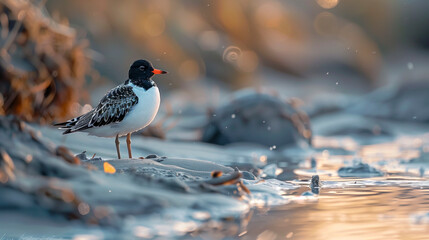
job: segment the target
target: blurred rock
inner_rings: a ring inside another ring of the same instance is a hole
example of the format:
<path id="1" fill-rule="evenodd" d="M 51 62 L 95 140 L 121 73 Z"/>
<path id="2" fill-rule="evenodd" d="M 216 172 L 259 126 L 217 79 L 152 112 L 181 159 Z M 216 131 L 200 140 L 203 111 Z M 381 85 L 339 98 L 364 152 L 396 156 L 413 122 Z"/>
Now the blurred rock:
<path id="1" fill-rule="evenodd" d="M 320 188 L 321 186 L 320 182 L 320 178 L 319 175 L 313 175 L 311 179 L 310 186 L 310 188 Z"/>
<path id="2" fill-rule="evenodd" d="M 343 167 L 338 170 L 338 175 L 341 177 L 355 177 L 359 178 L 376 177 L 383 176 L 384 174 L 380 171 L 376 169 L 365 163 L 359 163 L 355 165 L 350 167 Z"/>
<path id="3" fill-rule="evenodd" d="M 256 143 L 267 146 L 272 150 L 286 145 L 299 143 L 302 140 L 310 144 L 312 134 L 309 119 L 305 113 L 300 111 L 291 104 L 275 96 L 263 93 L 259 93 L 252 90 L 244 90 L 236 93 L 232 100 L 226 105 L 211 113 L 210 121 L 204 130 L 202 141 L 222 145 L 238 142 L 249 142 Z"/>
<path id="4" fill-rule="evenodd" d="M 383 122 L 371 118 L 348 113 L 343 111 L 341 112 L 333 113 L 329 113 L 312 119 L 313 127 L 314 134 L 326 136 L 358 136 L 362 137 L 383 136 L 392 136 L 393 132 L 392 131 L 387 124 L 383 124 Z"/>
<path id="5" fill-rule="evenodd" d="M 347 108 L 347 112 L 360 114 L 361 115 L 378 118 L 406 121 L 411 121 L 429 123 L 429 111 L 425 110 L 429 105 L 429 81 L 405 81 L 399 84 L 392 85 L 379 89 L 363 98 L 359 101 L 351 105 Z"/>

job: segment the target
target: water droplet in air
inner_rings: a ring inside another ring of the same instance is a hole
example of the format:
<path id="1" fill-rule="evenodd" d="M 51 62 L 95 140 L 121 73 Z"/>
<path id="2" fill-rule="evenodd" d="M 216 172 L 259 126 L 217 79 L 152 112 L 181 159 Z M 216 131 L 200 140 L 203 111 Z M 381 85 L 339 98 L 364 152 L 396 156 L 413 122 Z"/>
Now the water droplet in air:
<path id="1" fill-rule="evenodd" d="M 230 46 L 224 50 L 223 55 L 223 61 L 230 63 L 234 63 L 237 62 L 240 57 L 241 57 L 242 53 L 241 49 L 235 46 Z"/>

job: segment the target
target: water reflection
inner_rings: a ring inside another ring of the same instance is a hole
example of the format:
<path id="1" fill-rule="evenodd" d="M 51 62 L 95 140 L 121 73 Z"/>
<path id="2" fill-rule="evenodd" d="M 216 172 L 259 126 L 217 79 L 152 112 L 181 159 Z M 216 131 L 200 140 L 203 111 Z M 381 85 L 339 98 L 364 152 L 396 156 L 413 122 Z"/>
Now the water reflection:
<path id="1" fill-rule="evenodd" d="M 386 187 L 358 185 L 354 187 L 322 189 L 317 202 L 295 203 L 271 209 L 267 214 L 256 214 L 248 227 L 248 233 L 241 239 L 284 239 L 293 234 L 293 239 L 427 239 L 429 232 L 429 225 L 420 219 L 429 212 L 429 186 L 415 188 L 400 186 L 390 186 Z M 309 189 L 304 187 L 293 193 L 298 195 L 300 191 L 305 191 Z"/>

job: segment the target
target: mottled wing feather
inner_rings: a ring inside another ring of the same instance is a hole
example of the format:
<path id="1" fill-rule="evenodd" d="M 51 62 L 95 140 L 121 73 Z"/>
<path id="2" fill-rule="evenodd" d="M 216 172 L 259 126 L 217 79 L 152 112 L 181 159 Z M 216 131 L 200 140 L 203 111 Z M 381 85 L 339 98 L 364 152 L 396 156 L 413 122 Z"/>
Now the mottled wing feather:
<path id="1" fill-rule="evenodd" d="M 81 131 L 93 127 L 98 127 L 106 125 L 112 123 L 116 123 L 122 121 L 131 108 L 138 103 L 138 98 L 133 91 L 131 86 L 121 85 L 109 91 L 102 99 L 96 108 L 85 114 L 81 116 L 74 126 L 70 128 L 70 132 Z"/>

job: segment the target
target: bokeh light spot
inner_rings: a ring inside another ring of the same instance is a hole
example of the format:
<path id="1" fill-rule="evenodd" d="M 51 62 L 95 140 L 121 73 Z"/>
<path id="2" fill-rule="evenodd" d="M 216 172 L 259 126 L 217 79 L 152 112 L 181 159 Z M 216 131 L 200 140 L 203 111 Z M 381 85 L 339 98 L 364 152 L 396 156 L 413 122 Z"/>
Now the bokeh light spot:
<path id="1" fill-rule="evenodd" d="M 219 46 L 220 41 L 219 36 L 219 34 L 215 31 L 210 31 L 212 30 L 208 31 L 205 31 L 200 34 L 199 37 L 198 41 L 200 46 L 203 50 L 211 51 L 216 50 Z"/>
<path id="2" fill-rule="evenodd" d="M 200 71 L 199 67 L 197 62 L 191 59 L 190 59 L 183 62 L 182 63 L 179 68 L 179 73 L 182 78 L 186 80 L 191 81 L 196 79 L 199 77 Z"/>
<path id="3" fill-rule="evenodd" d="M 237 64 L 241 71 L 242 70 L 244 72 L 251 72 L 255 71 L 258 65 L 259 61 L 257 54 L 252 51 L 243 51 L 241 57 L 238 59 Z"/>
<path id="4" fill-rule="evenodd" d="M 323 36 L 331 35 L 335 35 L 339 30 L 339 26 L 338 21 L 336 16 L 331 13 L 327 12 L 323 12 L 319 14 L 315 17 L 314 23 L 314 27 L 317 33 Z"/>
<path id="5" fill-rule="evenodd" d="M 237 62 L 240 57 L 241 57 L 242 52 L 240 48 L 235 46 L 230 46 L 226 48 L 223 53 L 223 59 L 224 61 L 229 63 L 233 63 Z"/>
<path id="6" fill-rule="evenodd" d="M 165 27 L 165 21 L 163 17 L 159 14 L 155 13 L 153 14 L 151 14 L 146 18 L 143 26 L 145 31 L 148 35 L 153 37 L 161 35 L 164 31 Z"/>
<path id="7" fill-rule="evenodd" d="M 89 205 L 87 203 L 83 202 L 81 202 L 80 204 L 79 202 L 78 209 L 79 213 L 82 215 L 87 215 L 89 213 L 90 209 Z"/>
<path id="8" fill-rule="evenodd" d="M 321 6 L 323 8 L 327 9 L 331 9 L 337 6 L 339 2 L 339 0 L 316 0 L 319 6 Z"/>

